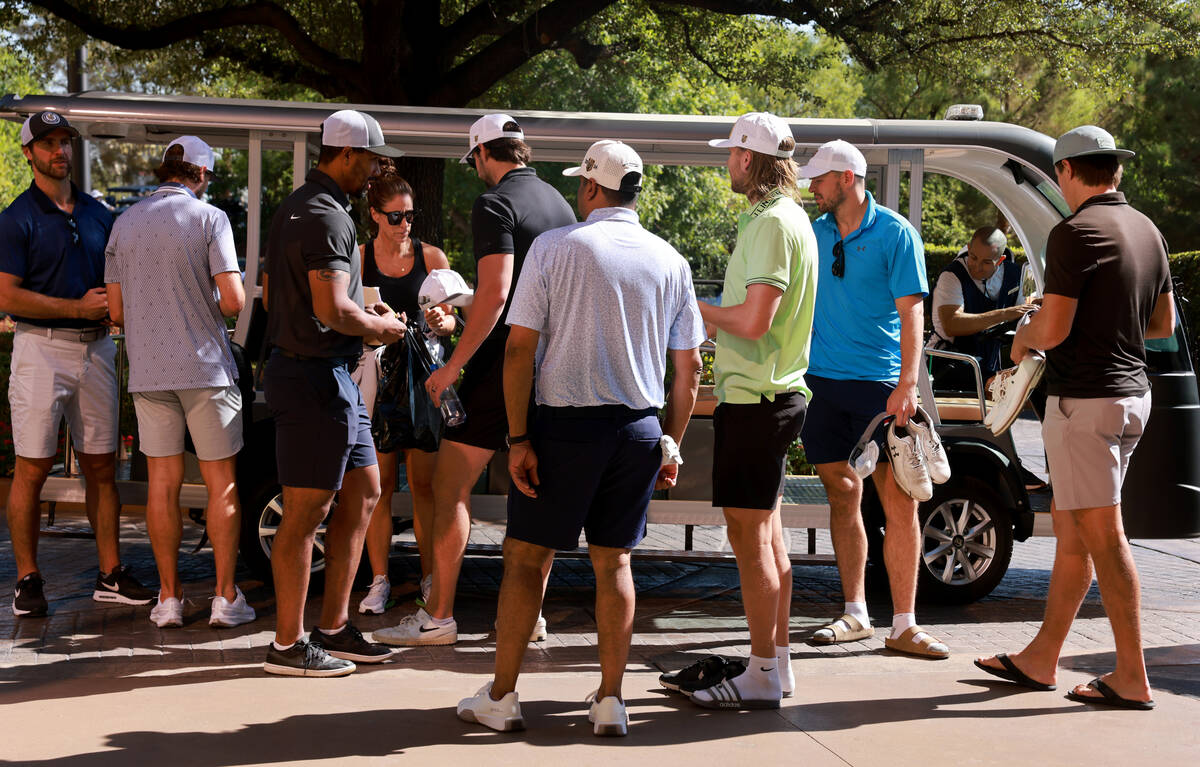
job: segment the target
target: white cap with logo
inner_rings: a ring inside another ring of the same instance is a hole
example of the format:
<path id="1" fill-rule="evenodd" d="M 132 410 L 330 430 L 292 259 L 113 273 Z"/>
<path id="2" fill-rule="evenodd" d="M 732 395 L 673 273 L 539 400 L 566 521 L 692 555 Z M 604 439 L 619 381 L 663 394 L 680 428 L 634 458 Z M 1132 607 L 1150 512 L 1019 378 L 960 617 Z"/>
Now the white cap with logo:
<path id="1" fill-rule="evenodd" d="M 478 146 L 500 138 L 524 139 L 524 134 L 518 124 L 511 116 L 501 113 L 484 115 L 473 123 L 468 136 L 469 150 L 460 160 L 460 164 L 466 164 L 470 156 Z"/>
<path id="2" fill-rule="evenodd" d="M 174 146 L 181 146 L 183 151 L 182 161 L 205 169 L 211 172 L 213 168 L 215 160 L 213 151 L 207 143 L 195 136 L 185 135 L 177 138 L 169 143 L 164 152 L 163 161 L 167 161 L 167 155 Z"/>
<path id="3" fill-rule="evenodd" d="M 612 190 L 632 192 L 640 192 L 643 170 L 642 160 L 633 148 L 619 141 L 611 140 L 600 140 L 590 146 L 580 166 L 571 167 L 562 171 L 564 176 L 580 176 L 593 180 L 601 186 Z M 626 179 L 630 173 L 637 174 L 635 178 Z"/>
<path id="4" fill-rule="evenodd" d="M 867 164 L 864 156 L 856 147 L 848 142 L 839 139 L 831 141 L 821 145 L 816 153 L 797 173 L 800 178 L 815 178 L 830 172 L 852 171 L 855 176 L 866 176 Z"/>
<path id="5" fill-rule="evenodd" d="M 403 151 L 386 145 L 380 124 L 370 115 L 354 110 L 338 110 L 322 121 L 322 135 L 321 142 L 323 146 L 365 149 L 377 155 L 396 158 L 404 155 Z"/>
<path id="6" fill-rule="evenodd" d="M 730 148 L 739 147 L 779 158 L 787 158 L 792 156 L 795 146 L 795 142 L 789 127 L 782 119 L 768 112 L 752 112 L 739 117 L 735 123 L 728 139 L 713 139 L 708 142 L 710 146 L 721 148 Z"/>
<path id="7" fill-rule="evenodd" d="M 461 307 L 469 306 L 473 300 L 473 291 L 456 271 L 449 269 L 434 269 L 429 272 L 419 289 L 418 296 L 418 304 L 424 310 L 434 305 L 443 303 Z"/>

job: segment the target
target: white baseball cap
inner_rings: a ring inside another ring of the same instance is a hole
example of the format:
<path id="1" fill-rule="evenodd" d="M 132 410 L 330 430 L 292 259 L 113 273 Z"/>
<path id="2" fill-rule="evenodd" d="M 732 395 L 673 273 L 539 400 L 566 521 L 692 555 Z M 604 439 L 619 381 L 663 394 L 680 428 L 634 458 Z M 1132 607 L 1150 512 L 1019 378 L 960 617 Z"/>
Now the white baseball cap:
<path id="1" fill-rule="evenodd" d="M 324 146 L 366 149 L 377 155 L 389 157 L 401 157 L 404 151 L 386 145 L 382 130 L 377 120 L 365 113 L 354 110 L 339 110 L 323 120 L 321 144 Z"/>
<path id="2" fill-rule="evenodd" d="M 524 134 L 518 124 L 511 116 L 501 113 L 487 114 L 475 121 L 471 126 L 468 137 L 469 150 L 460 160 L 460 164 L 467 164 L 469 158 L 477 146 L 501 138 L 524 139 Z"/>
<path id="3" fill-rule="evenodd" d="M 594 143 L 587 151 L 581 165 L 568 168 L 562 171 L 564 176 L 581 176 L 593 180 L 601 186 L 613 190 L 635 192 L 640 191 L 643 171 L 642 161 L 637 152 L 623 142 L 612 140 L 602 140 Z M 626 182 L 624 177 L 631 173 L 637 173 L 637 178 Z"/>
<path id="4" fill-rule="evenodd" d="M 791 157 L 794 151 L 795 143 L 789 126 L 780 118 L 768 112 L 752 112 L 739 117 L 735 123 L 728 139 L 713 139 L 708 142 L 711 147 L 728 148 L 740 147 L 771 156 L 781 158 Z"/>
<path id="5" fill-rule="evenodd" d="M 47 110 L 31 115 L 23 124 L 20 130 L 20 142 L 22 146 L 27 146 L 33 141 L 50 132 L 60 129 L 66 130 L 73 137 L 78 137 L 80 132 L 68 124 L 66 118 L 55 112 Z"/>
<path id="6" fill-rule="evenodd" d="M 449 269 L 435 269 L 431 270 L 419 288 L 418 303 L 422 309 L 427 309 L 431 306 L 444 303 L 461 307 L 469 306 L 473 300 L 473 291 L 456 271 Z"/>
<path id="7" fill-rule="evenodd" d="M 182 161 L 205 169 L 212 172 L 215 160 L 213 151 L 207 143 L 195 136 L 186 135 L 177 138 L 169 143 L 164 152 L 163 159 L 164 163 L 171 148 L 178 145 L 183 148 Z"/>
<path id="8" fill-rule="evenodd" d="M 848 142 L 839 139 L 831 141 L 821 145 L 816 153 L 798 172 L 798 177 L 810 179 L 832 172 L 852 171 L 856 176 L 866 176 L 867 164 L 864 156 L 856 147 Z"/>

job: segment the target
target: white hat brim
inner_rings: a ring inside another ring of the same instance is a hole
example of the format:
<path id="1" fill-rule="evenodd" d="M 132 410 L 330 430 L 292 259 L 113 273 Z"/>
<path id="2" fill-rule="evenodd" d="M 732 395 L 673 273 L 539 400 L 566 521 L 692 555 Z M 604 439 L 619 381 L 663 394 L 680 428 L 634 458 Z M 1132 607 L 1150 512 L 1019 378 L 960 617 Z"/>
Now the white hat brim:
<path id="1" fill-rule="evenodd" d="M 575 166 L 564 169 L 562 172 L 562 175 L 571 177 L 580 176 L 584 174 L 583 167 L 581 166 Z"/>
<path id="2" fill-rule="evenodd" d="M 739 146 L 738 144 L 730 139 L 726 138 L 727 139 L 712 139 L 708 141 L 709 146 L 716 148 L 733 148 Z"/>

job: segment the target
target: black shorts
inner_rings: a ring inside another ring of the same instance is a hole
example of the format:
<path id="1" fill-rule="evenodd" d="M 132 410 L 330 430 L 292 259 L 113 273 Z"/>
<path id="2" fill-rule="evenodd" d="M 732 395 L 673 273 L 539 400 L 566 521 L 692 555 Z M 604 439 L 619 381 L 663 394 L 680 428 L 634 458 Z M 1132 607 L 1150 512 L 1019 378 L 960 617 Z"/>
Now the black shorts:
<path id="1" fill-rule="evenodd" d="M 880 413 L 886 411 L 888 399 L 897 386 L 891 382 L 850 380 L 836 380 L 808 375 L 805 380 L 813 395 L 801 436 L 807 459 L 812 465 L 848 461 L 853 448 L 872 419 Z M 878 463 L 886 463 L 888 451 L 881 442 Z M 876 440 L 881 441 L 882 425 L 875 435 Z"/>
<path id="2" fill-rule="evenodd" d="M 645 535 L 646 513 L 661 464 L 661 427 L 654 409 L 636 411 L 619 405 L 573 408 L 538 406 L 531 428 L 531 443 L 538 460 L 538 498 L 529 498 L 512 485 L 509 490 L 507 536 L 547 548 L 570 551 L 576 548 L 582 530 L 589 544 L 615 548 L 634 548 Z"/>
<path id="3" fill-rule="evenodd" d="M 278 479 L 283 486 L 339 490 L 346 471 L 376 464 L 377 458 L 371 432 L 371 424 L 359 389 L 350 378 L 351 367 L 357 363 L 357 358 L 301 359 L 284 356 L 277 351 L 269 358 L 264 375 L 264 387 L 267 404 L 275 423 Z"/>
<path id="4" fill-rule="evenodd" d="M 505 439 L 508 428 L 503 388 L 503 365 L 506 336 L 498 339 L 489 336 L 472 357 L 464 369 L 462 379 L 457 389 L 466 417 L 461 425 L 444 429 L 442 439 L 490 450 L 503 450 L 506 446 Z"/>
<path id="5" fill-rule="evenodd" d="M 763 396 L 759 403 L 747 404 L 722 403 L 717 406 L 713 415 L 714 440 L 713 485 L 713 506 L 754 509 L 773 509 L 782 490 L 786 469 L 788 449 L 798 436 L 805 421 L 806 403 L 804 394 L 799 392 L 777 393 L 774 402 Z"/>

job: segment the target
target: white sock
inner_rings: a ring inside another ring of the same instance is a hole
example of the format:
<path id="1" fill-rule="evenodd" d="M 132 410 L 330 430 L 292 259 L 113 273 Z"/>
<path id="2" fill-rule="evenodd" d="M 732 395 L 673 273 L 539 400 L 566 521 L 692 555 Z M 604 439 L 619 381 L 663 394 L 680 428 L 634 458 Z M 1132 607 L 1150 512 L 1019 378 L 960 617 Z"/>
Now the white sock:
<path id="1" fill-rule="evenodd" d="M 318 628 L 322 633 L 328 636 L 336 635 L 340 633 L 345 629 L 347 624 L 343 624 L 341 627 L 334 629 L 328 629 Z"/>
<path id="2" fill-rule="evenodd" d="M 750 655 L 747 661 L 747 670 L 740 675 L 727 681 L 735 686 L 743 698 L 752 699 L 777 699 L 781 697 L 781 690 L 777 658 L 773 656 L 768 658 L 764 658 Z"/>
<path id="3" fill-rule="evenodd" d="M 272 646 L 278 651 L 285 651 L 289 649 L 295 645 L 294 642 L 285 646 L 273 641 Z"/>
<path id="4" fill-rule="evenodd" d="M 854 617 L 865 628 L 871 625 L 866 601 L 860 602 L 845 602 L 844 607 L 844 614 Z"/>
<path id="5" fill-rule="evenodd" d="M 795 686 L 795 678 L 790 661 L 790 646 L 776 646 L 776 655 L 779 681 L 782 693 L 787 694 L 794 692 Z"/>
<path id="6" fill-rule="evenodd" d="M 899 638 L 901 634 L 909 628 L 916 625 L 915 613 L 901 613 L 893 615 L 893 620 L 892 631 L 890 637 L 894 640 Z M 915 634 L 911 640 L 915 643 L 920 643 L 927 634 L 922 631 Z"/>
<path id="7" fill-rule="evenodd" d="M 426 625 L 431 624 L 435 626 L 442 627 L 447 626 L 455 622 L 452 616 L 445 618 L 437 618 L 429 615 Z"/>

